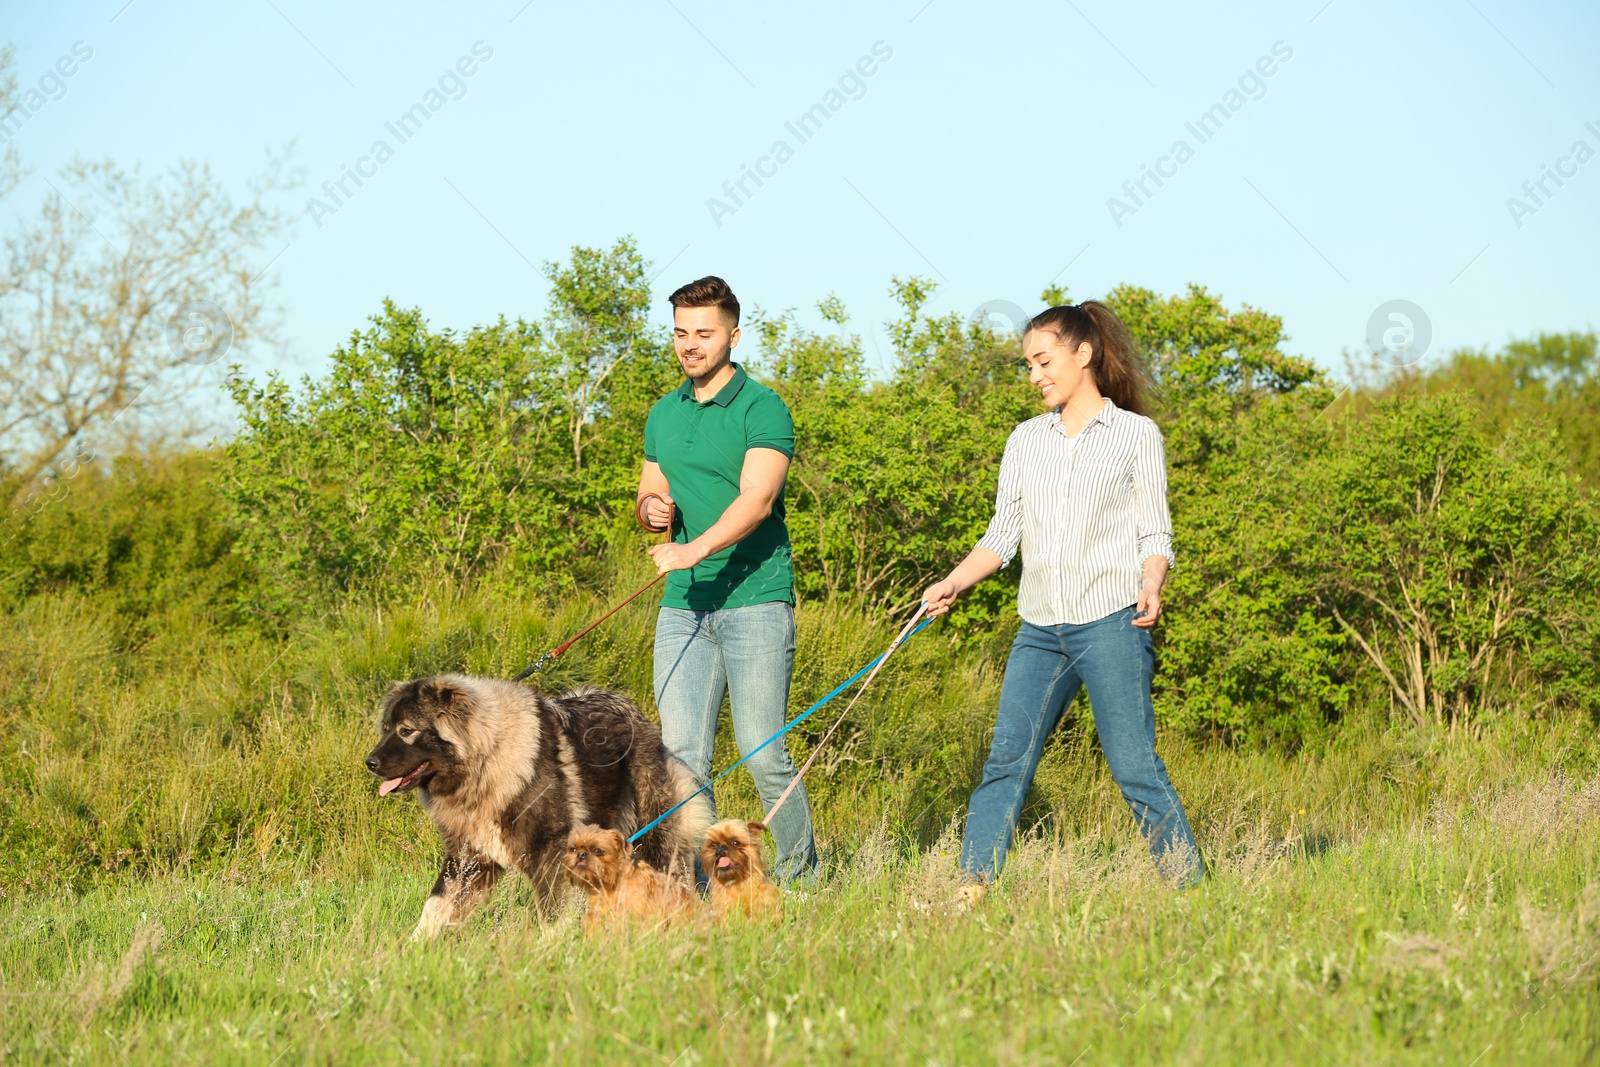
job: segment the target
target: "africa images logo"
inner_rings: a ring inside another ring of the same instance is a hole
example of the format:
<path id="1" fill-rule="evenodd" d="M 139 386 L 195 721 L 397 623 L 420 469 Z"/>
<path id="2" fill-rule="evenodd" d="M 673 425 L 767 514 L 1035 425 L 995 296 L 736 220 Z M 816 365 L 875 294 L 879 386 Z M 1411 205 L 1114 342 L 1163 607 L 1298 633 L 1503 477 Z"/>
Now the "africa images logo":
<path id="1" fill-rule="evenodd" d="M 195 366 L 206 366 L 216 362 L 231 349 L 235 334 L 233 321 L 226 311 L 213 301 L 196 299 L 185 302 L 166 322 L 165 331 L 169 348 L 178 359 Z"/>
<path id="2" fill-rule="evenodd" d="M 796 146 L 804 144 L 817 134 L 831 117 L 843 109 L 849 100 L 861 100 L 868 92 L 868 81 L 893 57 L 894 51 L 884 40 L 878 40 L 871 45 L 870 55 L 863 55 L 839 76 L 834 86 L 827 89 L 819 102 L 813 104 L 793 121 L 784 123 L 785 130 L 794 138 Z M 706 204 L 713 222 L 720 230 L 725 216 L 733 215 L 754 196 L 751 183 L 758 189 L 777 175 L 780 167 L 794 157 L 796 149 L 781 137 L 770 146 L 768 153 L 756 159 L 754 165 L 744 164 L 738 177 L 724 181 L 721 191 L 726 199 L 709 197 Z"/>
<path id="3" fill-rule="evenodd" d="M 1369 318 L 1366 331 L 1369 348 L 1378 359 L 1393 366 L 1402 367 L 1416 363 L 1427 352 L 1432 340 L 1431 320 L 1419 305 L 1405 299 L 1392 299 L 1375 308 Z"/>
<path id="4" fill-rule="evenodd" d="M 63 55 L 37 79 L 37 84 L 18 91 L 15 107 L 0 117 L 0 142 L 9 142 L 33 116 L 39 113 L 51 102 L 65 98 L 69 88 L 67 80 L 77 74 L 83 64 L 87 64 L 94 56 L 94 49 L 82 39 L 72 45 L 70 55 Z"/>
<path id="5" fill-rule="evenodd" d="M 1521 188 L 1522 197 L 1515 196 L 1507 198 L 1507 207 L 1512 221 L 1517 229 L 1524 227 L 1524 218 L 1538 213 L 1567 182 L 1577 177 L 1580 168 L 1596 155 L 1596 150 L 1585 140 L 1580 138 L 1571 145 L 1567 154 L 1556 159 L 1554 165 L 1542 164 L 1539 176 L 1525 181 Z M 1600 126 L 1593 121 L 1585 122 L 1585 131 L 1600 143 Z"/>
<path id="6" fill-rule="evenodd" d="M 430 86 L 420 98 L 393 121 L 385 123 L 385 128 L 394 139 L 396 146 L 403 145 L 418 134 L 426 122 L 450 101 L 463 99 L 468 93 L 468 82 L 494 55 L 493 48 L 480 39 L 471 46 L 470 55 L 463 55 L 439 76 L 435 86 Z M 323 227 L 323 217 L 335 215 L 367 181 L 377 176 L 379 167 L 394 158 L 397 149 L 381 137 L 371 145 L 367 154 L 355 160 L 354 165 L 342 164 L 340 176 L 323 182 L 322 190 L 327 200 L 309 197 L 306 207 L 318 229 Z"/>
<path id="7" fill-rule="evenodd" d="M 1196 146 L 1204 144 L 1218 134 L 1226 122 L 1253 100 L 1260 100 L 1268 93 L 1268 82 L 1294 54 L 1293 48 L 1280 39 L 1272 44 L 1269 54 L 1263 55 L 1237 79 L 1236 85 L 1227 89 L 1220 100 L 1183 125 L 1195 141 L 1195 147 L 1182 137 L 1172 144 L 1168 153 L 1156 159 L 1154 166 L 1143 163 L 1139 177 L 1124 181 L 1121 190 L 1125 198 L 1109 197 L 1106 204 L 1113 222 L 1120 230 L 1125 216 L 1136 214 L 1166 182 L 1178 176 L 1180 167 L 1195 157 Z"/>

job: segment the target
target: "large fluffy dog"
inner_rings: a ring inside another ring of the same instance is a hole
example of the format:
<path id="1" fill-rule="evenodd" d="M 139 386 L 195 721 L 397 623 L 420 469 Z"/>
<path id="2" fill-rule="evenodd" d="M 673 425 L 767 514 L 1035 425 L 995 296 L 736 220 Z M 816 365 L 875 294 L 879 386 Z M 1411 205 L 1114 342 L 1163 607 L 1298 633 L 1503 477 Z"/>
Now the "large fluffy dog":
<path id="1" fill-rule="evenodd" d="M 508 682 L 454 674 L 393 684 L 382 699 L 381 740 L 367 757 L 366 766 L 381 779 L 380 796 L 413 789 L 442 834 L 447 855 L 412 937 L 426 937 L 466 918 L 488 895 L 504 869 L 519 868 L 534 882 L 542 906 L 548 908 L 556 889 L 570 829 L 588 822 L 628 834 L 691 795 L 697 786 L 687 768 L 668 754 L 657 729 L 627 697 L 600 690 L 582 690 L 551 696 Z M 657 869 L 692 881 L 695 849 L 712 819 L 710 801 L 702 792 L 639 842 L 636 854 Z"/>

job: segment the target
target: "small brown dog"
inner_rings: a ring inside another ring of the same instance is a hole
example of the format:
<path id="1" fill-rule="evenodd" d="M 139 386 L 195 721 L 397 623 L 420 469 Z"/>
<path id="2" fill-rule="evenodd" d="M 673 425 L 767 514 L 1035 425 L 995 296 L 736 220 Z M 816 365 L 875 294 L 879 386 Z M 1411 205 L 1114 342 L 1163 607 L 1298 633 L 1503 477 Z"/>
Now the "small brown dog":
<path id="1" fill-rule="evenodd" d="M 766 828 L 762 822 L 728 819 L 714 824 L 707 833 L 700 853 L 702 865 L 710 882 L 710 899 L 714 914 L 720 919 L 736 908 L 751 918 L 778 918 L 781 911 L 781 892 L 767 877 L 760 836 Z"/>
<path id="2" fill-rule="evenodd" d="M 643 919 L 661 928 L 688 915 L 696 903 L 693 893 L 678 881 L 633 858 L 632 847 L 619 831 L 583 824 L 570 832 L 562 866 L 568 880 L 588 893 L 588 903 L 584 918 L 584 931 L 593 936 L 611 919 Z"/>

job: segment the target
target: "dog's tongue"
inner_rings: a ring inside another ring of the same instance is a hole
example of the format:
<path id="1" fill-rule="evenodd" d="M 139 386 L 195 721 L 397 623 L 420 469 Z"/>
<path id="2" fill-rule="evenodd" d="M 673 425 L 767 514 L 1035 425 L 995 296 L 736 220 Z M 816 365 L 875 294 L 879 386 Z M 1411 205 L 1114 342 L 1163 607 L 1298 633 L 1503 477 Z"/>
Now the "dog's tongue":
<path id="1" fill-rule="evenodd" d="M 730 858 L 726 856 L 723 856 L 718 859 L 717 866 L 719 869 L 731 867 L 732 866 L 732 862 Z"/>
<path id="2" fill-rule="evenodd" d="M 392 792 L 399 787 L 404 780 L 404 776 L 389 779 L 382 782 L 379 787 L 378 792 L 378 796 L 385 796 Z"/>

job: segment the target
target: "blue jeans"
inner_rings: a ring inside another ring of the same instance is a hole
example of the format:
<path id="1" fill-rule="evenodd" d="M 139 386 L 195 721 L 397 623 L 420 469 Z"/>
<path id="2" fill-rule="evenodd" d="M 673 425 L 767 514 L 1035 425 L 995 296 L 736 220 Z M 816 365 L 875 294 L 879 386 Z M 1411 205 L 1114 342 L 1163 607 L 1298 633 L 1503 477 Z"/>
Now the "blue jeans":
<path id="1" fill-rule="evenodd" d="M 659 610 L 654 650 L 654 687 L 666 746 L 702 783 L 710 779 L 717 721 L 725 691 L 730 697 L 735 738 L 742 756 L 785 727 L 795 648 L 794 606 L 782 601 L 737 607 L 701 611 L 664 607 Z M 814 881 L 818 866 L 809 801 L 803 784 L 798 784 L 769 828 L 778 849 L 774 875 L 781 881 Z M 762 748 L 745 766 L 750 771 L 766 811 L 774 804 L 797 772 L 783 739 Z"/>
<path id="2" fill-rule="evenodd" d="M 1155 750 L 1155 724 L 1151 694 L 1154 658 L 1150 632 L 1133 625 L 1134 606 L 1090 623 L 1038 626 L 1024 621 L 1008 658 L 991 749 L 980 783 L 972 794 L 962 843 L 961 866 L 964 876 L 989 882 L 999 873 L 1047 740 L 1082 685 L 1087 688 L 1099 740 L 1113 777 L 1159 865 L 1182 886 L 1195 883 L 1205 872 L 1185 811 Z"/>

